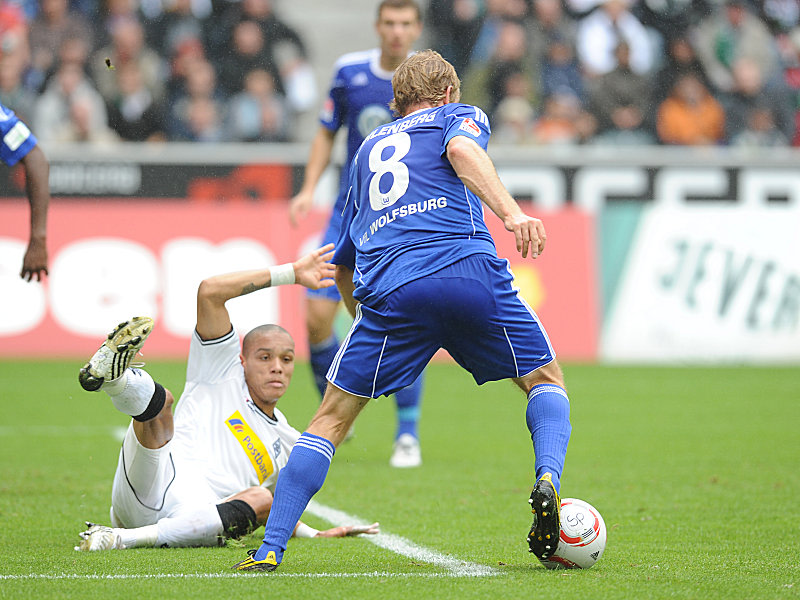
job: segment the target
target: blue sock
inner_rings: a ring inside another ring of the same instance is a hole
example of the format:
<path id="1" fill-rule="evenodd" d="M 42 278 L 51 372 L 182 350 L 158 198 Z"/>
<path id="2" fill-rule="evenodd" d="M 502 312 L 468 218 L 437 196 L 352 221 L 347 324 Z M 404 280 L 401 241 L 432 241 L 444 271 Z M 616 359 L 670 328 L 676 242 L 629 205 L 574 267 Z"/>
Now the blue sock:
<path id="1" fill-rule="evenodd" d="M 297 523 L 312 497 L 323 485 L 336 447 L 326 439 L 306 432 L 301 435 L 291 452 L 287 465 L 280 471 L 274 499 L 269 515 L 262 544 L 255 556 L 255 560 L 263 560 L 271 550 L 275 552 L 277 563 L 281 562 L 288 540 L 291 536 Z"/>
<path id="2" fill-rule="evenodd" d="M 339 348 L 339 341 L 334 333 L 329 338 L 317 344 L 310 345 L 310 362 L 315 383 L 320 393 L 320 398 L 324 397 L 327 384 L 326 374 Z"/>
<path id="3" fill-rule="evenodd" d="M 395 439 L 399 438 L 402 434 L 407 433 L 412 435 L 418 439 L 418 433 L 417 429 L 420 412 L 420 404 L 421 400 L 424 376 L 424 371 L 411 385 L 395 393 L 395 398 L 397 409 L 397 430 Z"/>
<path id="4" fill-rule="evenodd" d="M 535 466 L 537 480 L 546 472 L 550 472 L 556 491 L 560 491 L 560 478 L 563 470 L 571 428 L 569 420 L 569 401 L 565 390 L 559 386 L 550 384 L 541 384 L 533 387 L 529 393 L 526 417 L 528 428 L 531 432 L 535 456 Z"/>

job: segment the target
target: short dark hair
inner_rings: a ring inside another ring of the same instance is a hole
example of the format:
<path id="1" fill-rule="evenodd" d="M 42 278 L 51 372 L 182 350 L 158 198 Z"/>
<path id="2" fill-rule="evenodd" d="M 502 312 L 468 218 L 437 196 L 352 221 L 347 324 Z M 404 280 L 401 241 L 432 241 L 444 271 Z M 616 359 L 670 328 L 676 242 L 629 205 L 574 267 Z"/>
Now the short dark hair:
<path id="1" fill-rule="evenodd" d="M 422 12 L 418 3 L 414 0 L 382 0 L 379 5 L 377 11 L 377 19 L 380 20 L 381 14 L 384 8 L 400 9 L 411 8 L 415 10 L 417 15 L 417 20 L 421 22 L 422 20 Z"/>
<path id="2" fill-rule="evenodd" d="M 294 344 L 294 340 L 290 333 L 281 326 L 273 324 L 264 324 L 251 329 L 244 337 L 242 343 L 242 353 L 246 355 L 248 348 L 253 342 L 257 338 L 265 334 L 276 333 L 282 333 L 288 336 Z"/>

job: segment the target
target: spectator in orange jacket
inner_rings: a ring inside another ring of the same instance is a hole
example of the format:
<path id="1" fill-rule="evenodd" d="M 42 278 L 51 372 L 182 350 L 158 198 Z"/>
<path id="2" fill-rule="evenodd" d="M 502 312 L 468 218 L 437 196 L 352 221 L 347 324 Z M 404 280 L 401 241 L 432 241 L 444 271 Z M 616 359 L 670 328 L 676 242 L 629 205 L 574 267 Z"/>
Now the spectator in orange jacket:
<path id="1" fill-rule="evenodd" d="M 695 74 L 687 74 L 678 79 L 669 95 L 659 106 L 656 125 L 658 137 L 662 144 L 692 145 L 714 145 L 722 142 L 725 130 L 725 116 L 722 106 L 711 94 Z"/>

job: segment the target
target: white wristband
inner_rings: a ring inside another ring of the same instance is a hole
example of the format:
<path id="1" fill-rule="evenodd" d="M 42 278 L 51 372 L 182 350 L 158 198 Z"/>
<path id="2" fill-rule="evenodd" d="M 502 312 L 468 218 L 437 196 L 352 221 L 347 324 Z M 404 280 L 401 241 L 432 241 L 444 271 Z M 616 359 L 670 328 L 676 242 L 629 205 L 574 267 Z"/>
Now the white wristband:
<path id="1" fill-rule="evenodd" d="M 269 268 L 270 276 L 271 280 L 270 287 L 274 287 L 282 285 L 286 285 L 295 283 L 295 277 L 294 268 L 292 263 L 287 263 L 282 265 L 274 266 Z"/>
<path id="2" fill-rule="evenodd" d="M 316 536 L 319 532 L 319 531 L 299 521 L 294 533 L 296 538 L 312 538 Z"/>

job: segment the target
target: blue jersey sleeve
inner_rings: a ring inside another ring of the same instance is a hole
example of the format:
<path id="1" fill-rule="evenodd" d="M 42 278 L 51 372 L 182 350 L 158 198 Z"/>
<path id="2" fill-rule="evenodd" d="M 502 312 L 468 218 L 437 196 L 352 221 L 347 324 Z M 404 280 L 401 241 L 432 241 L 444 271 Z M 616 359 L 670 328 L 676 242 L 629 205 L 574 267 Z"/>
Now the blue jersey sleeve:
<path id="1" fill-rule="evenodd" d="M 13 111 L 0 104 L 0 160 L 9 166 L 13 166 L 28 154 L 33 148 L 37 144 L 37 140 L 24 123 L 20 121 Z"/>
<path id="2" fill-rule="evenodd" d="M 350 227 L 357 213 L 357 202 L 359 190 L 359 181 L 356 168 L 350 168 L 351 175 L 349 179 L 349 186 L 345 202 L 339 234 L 332 263 L 350 268 L 355 271 L 356 255 L 356 249 L 350 234 Z"/>
<path id="3" fill-rule="evenodd" d="M 347 117 L 347 108 L 345 82 L 341 69 L 338 69 L 334 75 L 332 83 L 320 114 L 320 122 L 323 126 L 332 131 L 338 131 L 344 123 Z"/>
<path id="4" fill-rule="evenodd" d="M 484 111 L 477 107 L 463 104 L 453 105 L 453 109 L 446 114 L 445 118 L 443 135 L 442 156 L 446 151 L 447 145 L 454 136 L 462 135 L 475 141 L 485 150 L 487 149 L 491 131 L 488 118 Z"/>

